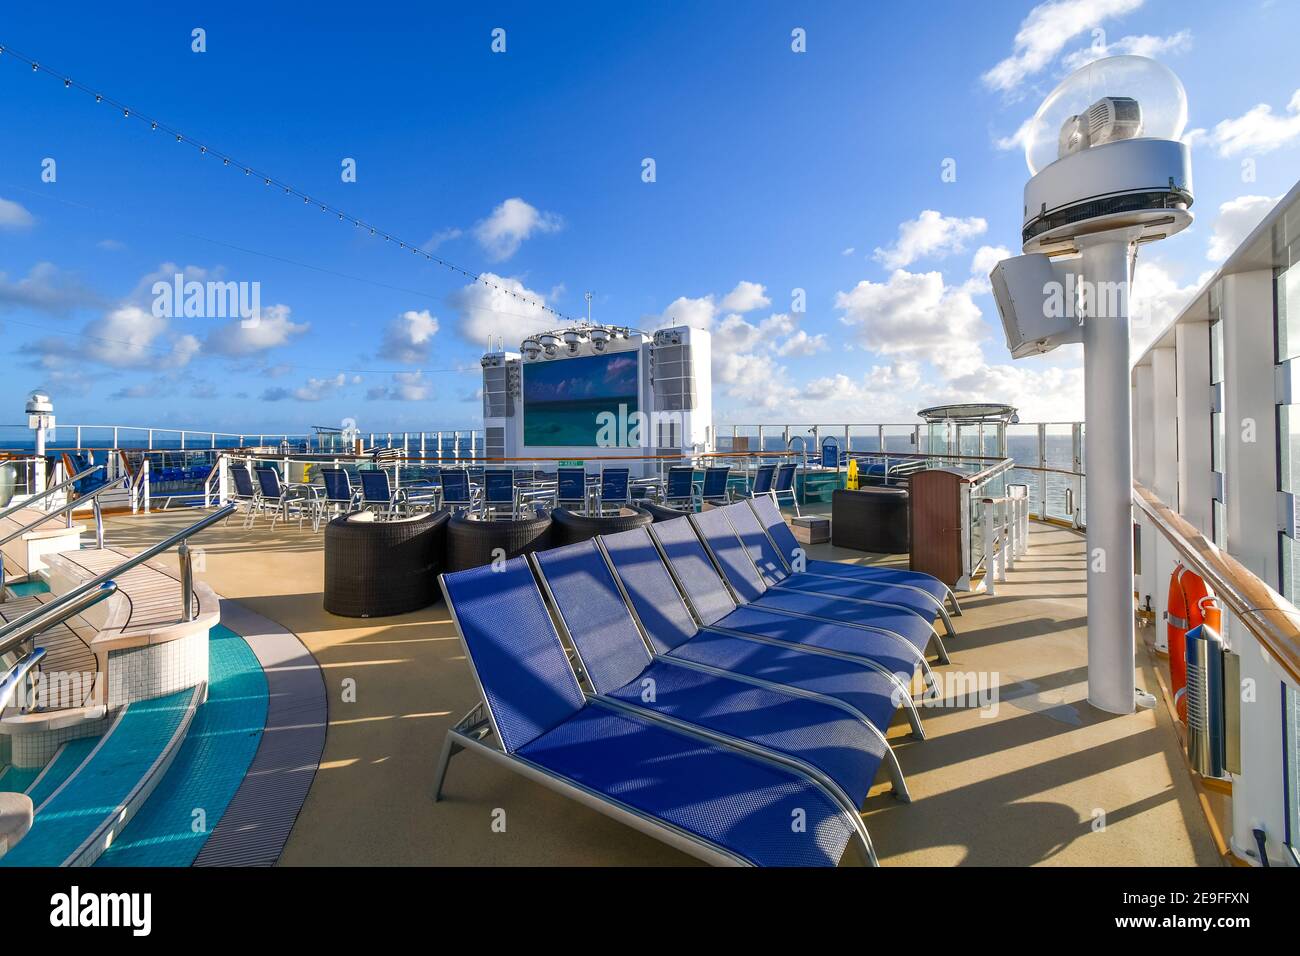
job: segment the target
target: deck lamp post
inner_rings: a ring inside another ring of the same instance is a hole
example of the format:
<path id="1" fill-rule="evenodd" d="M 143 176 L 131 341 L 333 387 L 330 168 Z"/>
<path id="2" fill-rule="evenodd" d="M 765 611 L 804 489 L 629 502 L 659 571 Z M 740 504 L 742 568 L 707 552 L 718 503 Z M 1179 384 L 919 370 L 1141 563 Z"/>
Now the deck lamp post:
<path id="1" fill-rule="evenodd" d="M 1140 56 L 1115 56 L 1094 61 L 1071 74 L 1048 96 L 1029 125 L 1025 146 L 1031 178 L 1025 186 L 1021 255 L 998 263 L 990 277 L 1013 359 L 1044 353 L 1066 343 L 1083 343 L 1087 477 L 1087 601 L 1088 701 L 1101 710 L 1122 715 L 1135 710 L 1130 352 L 1130 287 L 1139 247 L 1181 231 L 1193 220 L 1190 151 L 1180 140 L 1187 118 L 1186 96 L 1178 77 L 1156 61 Z"/>

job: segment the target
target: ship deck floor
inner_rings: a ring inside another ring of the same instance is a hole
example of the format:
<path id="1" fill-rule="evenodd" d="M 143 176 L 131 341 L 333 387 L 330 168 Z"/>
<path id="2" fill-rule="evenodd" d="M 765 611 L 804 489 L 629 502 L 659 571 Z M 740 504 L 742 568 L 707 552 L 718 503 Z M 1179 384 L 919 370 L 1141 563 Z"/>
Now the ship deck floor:
<path id="1" fill-rule="evenodd" d="M 1219 865 L 1220 856 L 1180 753 L 1177 734 L 1165 705 L 1124 717 L 1101 713 L 1086 703 L 1085 539 L 1069 529 L 1032 523 L 1031 548 L 994 595 L 962 595 L 965 615 L 954 619 L 959 636 L 947 641 L 952 662 L 936 673 L 968 675 L 998 689 L 996 711 L 978 705 L 926 707 L 922 715 L 930 739 L 913 741 L 901 719 L 889 731 L 914 799 L 898 803 L 879 782 L 866 801 L 864 816 L 882 865 Z M 679 852 L 468 753 L 454 758 L 442 803 L 430 801 L 435 762 L 445 730 L 476 702 L 468 667 L 445 606 L 373 622 L 335 617 L 322 610 L 323 536 L 282 524 L 271 532 L 264 520 L 246 531 L 238 520 L 206 530 L 192 544 L 204 552 L 195 574 L 219 593 L 296 632 L 316 657 L 328 682 L 329 722 L 324 758 L 280 862 L 285 865 L 668 865 L 694 862 Z M 194 520 L 187 510 L 110 518 L 107 537 L 117 548 L 140 549 Z M 817 545 L 808 549 L 811 557 L 867 563 L 900 561 Z M 1159 694 L 1154 659 L 1139 640 L 1139 682 Z M 355 680 L 355 700 L 345 700 L 344 681 Z M 493 826 L 505 809 L 505 832 Z"/>

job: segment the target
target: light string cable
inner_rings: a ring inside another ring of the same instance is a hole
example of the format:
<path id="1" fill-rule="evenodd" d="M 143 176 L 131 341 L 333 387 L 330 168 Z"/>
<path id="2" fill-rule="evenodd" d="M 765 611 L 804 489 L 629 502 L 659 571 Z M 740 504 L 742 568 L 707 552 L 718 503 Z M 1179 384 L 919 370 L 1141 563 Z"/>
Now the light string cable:
<path id="1" fill-rule="evenodd" d="M 127 105 L 37 61 L 15 50 L 6 44 L 0 43 L 0 58 L 6 57 L 28 65 L 32 72 L 61 80 L 65 88 L 79 91 L 94 97 L 95 103 L 103 103 L 121 112 L 124 118 L 148 124 L 150 129 L 173 137 L 177 143 L 196 148 L 200 155 L 209 155 L 221 160 L 223 166 L 241 170 L 246 177 L 260 179 L 265 186 L 279 188 L 285 195 L 302 199 L 304 205 L 317 206 L 322 212 L 337 216 L 337 221 L 350 223 L 356 228 L 367 230 L 371 236 L 381 236 L 387 242 L 395 242 L 400 250 L 410 249 L 412 253 L 475 282 L 506 294 L 523 303 L 555 316 L 567 323 L 577 323 L 576 319 L 536 299 L 526 296 L 428 251 L 328 203 L 313 198 L 307 193 L 227 154 L 214 149 L 177 129 L 135 110 Z"/>

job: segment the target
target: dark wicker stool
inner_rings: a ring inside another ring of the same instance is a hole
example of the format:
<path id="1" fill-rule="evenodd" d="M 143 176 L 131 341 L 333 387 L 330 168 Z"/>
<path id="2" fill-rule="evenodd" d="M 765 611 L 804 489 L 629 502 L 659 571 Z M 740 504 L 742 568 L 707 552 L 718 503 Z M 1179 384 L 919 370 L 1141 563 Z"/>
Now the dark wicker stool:
<path id="1" fill-rule="evenodd" d="M 436 576 L 442 571 L 445 535 L 449 513 L 442 511 L 409 519 L 378 521 L 367 513 L 362 517 L 355 514 L 336 518 L 327 525 L 325 532 L 325 564 L 324 609 L 333 614 L 349 617 L 379 617 L 400 614 L 429 606 L 441 598 Z"/>
<path id="2" fill-rule="evenodd" d="M 867 552 L 888 554 L 909 552 L 910 540 L 908 513 L 909 497 L 907 489 L 880 486 L 854 491 L 842 489 L 833 492 L 831 531 L 833 545 Z"/>
<path id="3" fill-rule="evenodd" d="M 638 506 L 650 515 L 653 523 L 672 520 L 683 516 L 689 512 L 669 508 L 652 502 L 641 502 Z"/>
<path id="4" fill-rule="evenodd" d="M 490 521 L 457 514 L 447 524 L 446 567 L 447 571 L 460 571 L 491 563 L 499 550 L 507 559 L 550 547 L 550 530 L 553 522 L 549 515 Z"/>
<path id="5" fill-rule="evenodd" d="M 637 507 L 621 509 L 617 515 L 595 516 L 579 515 L 565 509 L 557 509 L 552 512 L 552 546 L 559 546 L 586 541 L 598 535 L 611 534 L 646 526 L 653 522 L 650 513 Z"/>

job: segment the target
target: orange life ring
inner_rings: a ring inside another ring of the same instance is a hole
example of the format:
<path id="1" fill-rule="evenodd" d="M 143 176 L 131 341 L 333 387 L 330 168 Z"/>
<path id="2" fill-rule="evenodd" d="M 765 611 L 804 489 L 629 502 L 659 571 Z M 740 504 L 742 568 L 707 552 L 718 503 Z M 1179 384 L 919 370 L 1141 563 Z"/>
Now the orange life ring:
<path id="1" fill-rule="evenodd" d="M 1220 618 L 1219 609 L 1211 593 L 1201 578 L 1180 563 L 1175 568 L 1171 576 L 1166 615 L 1171 688 L 1178 717 L 1185 722 L 1187 717 L 1185 637 L 1188 631 L 1204 623 L 1209 623 L 1212 629 L 1219 631 Z"/>

